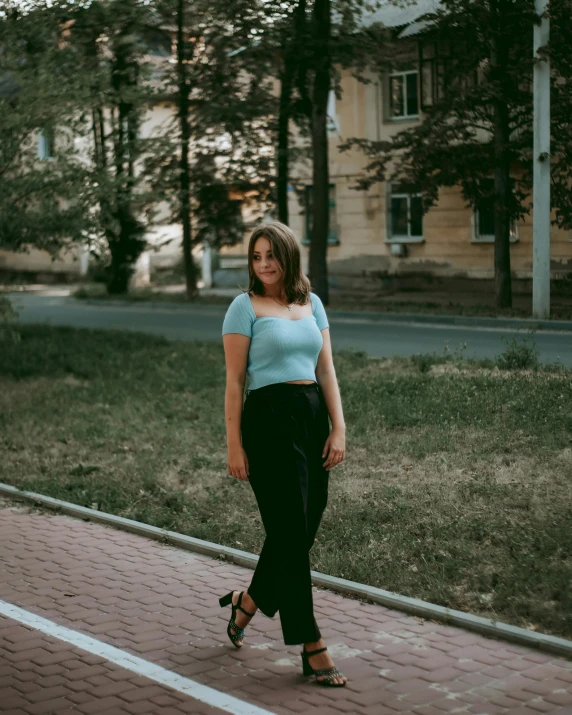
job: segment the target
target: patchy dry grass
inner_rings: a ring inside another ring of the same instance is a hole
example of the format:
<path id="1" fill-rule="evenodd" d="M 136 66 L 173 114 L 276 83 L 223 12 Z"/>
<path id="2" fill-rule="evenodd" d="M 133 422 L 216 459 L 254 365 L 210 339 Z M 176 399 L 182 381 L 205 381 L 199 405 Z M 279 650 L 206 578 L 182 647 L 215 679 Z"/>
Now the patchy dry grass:
<path id="1" fill-rule="evenodd" d="M 504 371 L 463 361 L 370 360 L 361 352 L 337 351 L 335 358 L 347 427 L 347 460 L 331 472 L 330 499 L 311 559 L 315 569 L 462 610 L 565 637 L 572 637 L 572 375 L 571 371 Z M 224 358 L 222 344 L 176 342 L 143 335 L 32 326 L 23 328 L 20 344 L 3 344 L 0 365 L 0 452 L 3 482 L 220 543 L 259 553 L 264 533 L 250 487 L 227 476 L 224 425 Z"/>

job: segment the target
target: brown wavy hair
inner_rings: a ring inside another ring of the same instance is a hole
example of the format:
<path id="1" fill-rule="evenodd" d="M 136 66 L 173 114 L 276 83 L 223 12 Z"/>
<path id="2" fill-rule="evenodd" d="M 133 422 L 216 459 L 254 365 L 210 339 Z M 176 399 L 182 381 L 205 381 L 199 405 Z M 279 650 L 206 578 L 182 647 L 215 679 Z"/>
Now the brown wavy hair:
<path id="1" fill-rule="evenodd" d="M 261 237 L 267 238 L 270 242 L 273 255 L 280 267 L 282 272 L 283 287 L 288 303 L 297 303 L 303 305 L 307 303 L 310 297 L 311 285 L 310 281 L 302 270 L 300 248 L 295 235 L 289 227 L 278 221 L 260 224 L 253 231 L 249 239 L 248 254 L 249 285 L 247 290 L 259 296 L 264 296 L 264 290 L 262 282 L 257 278 L 253 269 L 253 262 L 254 246 L 257 239 Z"/>

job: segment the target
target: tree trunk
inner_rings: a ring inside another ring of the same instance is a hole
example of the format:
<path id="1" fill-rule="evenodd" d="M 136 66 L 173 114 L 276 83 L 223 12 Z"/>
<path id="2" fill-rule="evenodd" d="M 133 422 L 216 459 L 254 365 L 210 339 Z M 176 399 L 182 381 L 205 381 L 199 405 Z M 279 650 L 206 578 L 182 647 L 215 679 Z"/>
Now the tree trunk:
<path id="1" fill-rule="evenodd" d="M 509 204 L 511 188 L 510 183 L 510 167 L 507 155 L 507 148 L 509 137 L 508 106 L 500 99 L 495 106 L 495 233 L 494 256 L 496 307 L 501 308 L 512 308 L 511 264 L 510 247 L 510 227 L 511 221 Z"/>
<path id="2" fill-rule="evenodd" d="M 93 147 L 93 156 L 94 166 L 99 170 L 102 164 L 102 161 L 100 157 L 100 148 L 99 129 L 99 125 L 95 107 L 92 110 L 92 125 Z"/>
<path id="3" fill-rule="evenodd" d="M 129 286 L 129 282 L 133 273 L 133 267 L 125 242 L 126 233 L 123 228 L 118 238 L 116 237 L 110 244 L 111 260 L 111 264 L 107 282 L 107 292 L 112 295 L 124 294 L 128 292 Z"/>
<path id="4" fill-rule="evenodd" d="M 97 114 L 99 126 L 99 137 L 101 150 L 100 155 L 101 165 L 102 169 L 107 167 L 107 147 L 105 131 L 105 125 L 104 120 L 103 111 L 100 107 L 96 110 Z"/>
<path id="5" fill-rule="evenodd" d="M 287 58 L 285 68 L 281 78 L 281 83 L 279 107 L 278 128 L 277 171 L 277 196 L 278 220 L 287 225 L 289 220 L 288 199 L 289 164 L 289 123 L 293 75 Z"/>
<path id="6" fill-rule="evenodd" d="M 495 168 L 494 172 L 495 198 L 494 210 L 495 222 L 494 264 L 495 276 L 495 295 L 497 308 L 512 308 L 511 266 L 510 247 L 511 199 L 509 145 L 510 137 L 509 108 L 506 100 L 507 94 L 505 90 L 509 53 L 508 36 L 500 30 L 503 11 L 500 5 L 496 7 L 499 15 L 499 32 L 491 39 L 491 69 L 496 79 L 496 95 L 494 103 L 494 142 Z"/>
<path id="7" fill-rule="evenodd" d="M 281 83 L 278 124 L 277 175 L 277 195 L 278 217 L 282 223 L 287 224 L 289 220 L 288 197 L 289 169 L 289 122 L 291 114 L 292 93 L 296 77 L 300 74 L 300 66 L 304 64 L 303 54 L 305 50 L 304 42 L 306 34 L 306 0 L 300 0 L 293 12 L 293 37 L 290 42 L 290 46 L 284 49 L 284 69 L 281 76 Z M 306 93 L 305 78 L 302 74 L 302 79 Z"/>
<path id="8" fill-rule="evenodd" d="M 189 103 L 190 89 L 188 81 L 186 62 L 190 59 L 187 55 L 187 43 L 184 31 L 184 0 L 177 0 L 177 63 L 178 85 L 178 114 L 181 138 L 180 157 L 180 177 L 179 181 L 180 203 L 180 216 L 183 234 L 183 254 L 186 288 L 186 297 L 190 300 L 197 296 L 197 273 L 192 254 L 191 197 L 190 140 Z"/>
<path id="9" fill-rule="evenodd" d="M 115 128 L 114 156 L 115 174 L 115 207 L 112 215 L 119 227 L 110 238 L 111 265 L 107 285 L 108 293 L 121 294 L 128 292 L 130 279 L 133 274 L 135 263 L 145 248 L 144 228 L 135 215 L 132 198 L 133 186 L 133 176 L 130 168 L 135 159 L 132 155 L 133 147 L 131 139 L 137 132 L 138 121 L 133 103 L 127 99 L 137 83 L 137 73 L 129 48 L 121 45 L 116 50 L 112 72 L 112 81 L 117 111 L 117 122 Z"/>
<path id="10" fill-rule="evenodd" d="M 326 305 L 329 303 L 327 272 L 327 245 L 329 230 L 329 176 L 327 122 L 327 106 L 330 87 L 330 0 L 315 0 L 313 16 L 314 56 L 314 79 L 312 97 L 312 120 L 313 174 L 313 215 L 309 262 L 309 270 L 312 287 Z"/>
<path id="11" fill-rule="evenodd" d="M 114 232 L 110 245 L 111 259 L 110 270 L 107 283 L 107 289 L 110 294 L 122 294 L 128 291 L 132 268 L 129 264 L 127 247 L 124 242 L 128 237 L 127 226 L 129 213 L 127 191 L 127 182 L 124 165 L 126 150 L 125 123 L 127 116 L 126 104 L 121 98 L 125 91 L 123 79 L 126 75 L 126 61 L 122 55 L 118 54 L 115 59 L 112 77 L 112 84 L 117 103 L 116 107 L 118 116 L 114 133 L 114 139 L 115 193 L 115 209 L 112 215 L 118 225 L 118 230 Z"/>

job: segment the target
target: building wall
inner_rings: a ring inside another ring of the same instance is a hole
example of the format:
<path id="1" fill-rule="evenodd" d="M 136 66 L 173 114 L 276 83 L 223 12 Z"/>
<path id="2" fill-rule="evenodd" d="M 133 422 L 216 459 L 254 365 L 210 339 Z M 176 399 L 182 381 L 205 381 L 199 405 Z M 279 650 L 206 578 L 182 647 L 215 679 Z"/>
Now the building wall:
<path id="1" fill-rule="evenodd" d="M 79 277 L 87 264 L 85 252 L 81 247 L 77 246 L 63 254 L 54 260 L 46 251 L 34 249 L 27 253 L 18 253 L 0 250 L 0 275 L 8 276 L 16 274 L 33 274 L 40 280 L 60 280 L 67 281 Z"/>
<path id="2" fill-rule="evenodd" d="M 28 275 L 32 277 L 38 277 L 42 280 L 61 280 L 65 281 L 76 280 L 86 271 L 89 260 L 89 254 L 85 246 L 77 245 L 60 254 L 55 260 L 47 251 L 32 249 L 28 252 L 13 252 L 0 250 L 0 273 Z M 181 257 L 182 232 L 179 225 L 171 221 L 167 205 L 159 204 L 156 225 L 150 227 L 147 236 L 150 248 L 147 258 L 151 269 L 174 265 Z M 150 107 L 143 120 L 140 132 L 142 137 L 151 137 L 164 132 L 173 116 L 173 106 L 166 101 Z M 75 142 L 79 152 L 88 152 L 90 148 L 89 140 L 85 138 L 77 138 Z"/>
<path id="3" fill-rule="evenodd" d="M 361 289 L 374 290 L 390 285 L 424 285 L 437 282 L 452 285 L 475 284 L 471 279 L 492 279 L 494 275 L 494 245 L 492 241 L 474 240 L 474 212 L 467 207 L 458 187 L 442 188 L 436 205 L 423 216 L 423 240 L 407 242 L 388 236 L 388 187 L 383 183 L 373 185 L 368 192 L 353 190 L 357 177 L 366 164 L 366 157 L 357 150 L 341 153 L 337 147 L 350 137 L 361 137 L 373 140 L 383 140 L 412 125 L 412 120 L 389 120 L 387 110 L 388 94 L 382 78 L 370 74 L 371 84 L 363 84 L 346 71 L 342 76 L 342 99 L 336 102 L 338 131 L 331 131 L 329 140 L 330 182 L 335 185 L 335 225 L 339 245 L 329 245 L 327 256 L 330 286 L 356 290 Z M 523 280 L 523 289 L 528 288 L 532 272 L 532 212 L 517 224 L 517 240 L 511 243 L 511 264 L 514 278 Z M 552 279 L 572 277 L 572 232 L 551 227 Z M 294 191 L 290 195 L 290 225 L 301 241 L 303 268 L 308 275 L 308 246 L 303 243 L 306 236 L 306 217 Z M 311 185 L 311 167 L 295 167 L 291 178 L 303 184 Z M 247 236 L 244 243 L 221 251 L 220 255 L 245 256 L 247 248 Z M 403 67 L 407 67 L 407 47 L 402 58 Z M 415 50 L 410 46 L 410 57 L 415 57 Z M 404 255 L 393 255 L 392 251 L 402 251 Z"/>
<path id="4" fill-rule="evenodd" d="M 397 132 L 413 125 L 411 119 L 388 119 L 388 79 L 371 74 L 369 84 L 361 83 L 346 70 L 342 75 L 342 99 L 335 102 L 335 124 L 329 132 L 330 180 L 335 187 L 335 204 L 334 229 L 339 242 L 328 246 L 328 272 L 331 285 L 352 290 L 374 290 L 399 284 L 423 285 L 436 280 L 492 279 L 493 273 L 494 244 L 474 240 L 473 211 L 466 207 L 458 188 L 441 188 L 438 202 L 423 218 L 423 240 L 405 242 L 391 238 L 388 233 L 388 188 L 382 183 L 374 185 L 367 192 L 354 190 L 357 177 L 366 164 L 366 158 L 357 150 L 341 153 L 338 146 L 352 136 L 375 140 L 388 139 Z M 16 254 L 0 251 L 0 271 L 48 273 L 77 277 L 82 269 L 79 247 L 55 261 L 45 252 L 35 250 L 27 254 Z M 164 205 L 159 221 L 148 233 L 150 248 L 148 260 L 151 269 L 171 266 L 181 258 L 181 229 L 169 216 Z M 246 259 L 248 234 L 241 244 L 221 249 L 215 263 L 213 281 L 215 285 L 234 285 L 247 282 Z M 517 226 L 518 240 L 511 245 L 512 270 L 516 278 L 529 279 L 532 271 L 532 215 L 527 215 Z M 572 232 L 553 228 L 551 232 L 551 252 L 553 279 L 572 276 Z M 290 224 L 301 242 L 303 270 L 309 275 L 306 217 L 295 192 L 290 191 Z M 173 107 L 165 102 L 150 108 L 142 127 L 142 134 L 147 137 L 160 130 L 172 116 Z M 404 69 L 415 66 L 416 50 L 413 41 L 403 42 L 402 53 L 396 62 Z M 301 185 L 311 185 L 311 167 L 308 163 L 292 168 L 292 180 Z"/>

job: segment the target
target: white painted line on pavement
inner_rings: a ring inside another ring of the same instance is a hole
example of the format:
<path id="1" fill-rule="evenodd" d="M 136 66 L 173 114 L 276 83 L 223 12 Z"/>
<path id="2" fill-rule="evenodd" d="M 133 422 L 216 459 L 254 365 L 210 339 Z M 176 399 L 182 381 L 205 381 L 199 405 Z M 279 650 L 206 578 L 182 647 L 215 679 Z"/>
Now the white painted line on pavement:
<path id="1" fill-rule="evenodd" d="M 211 706 L 235 715 L 276 715 L 271 712 L 230 695 L 201 684 L 183 676 L 77 631 L 67 628 L 7 602 L 0 600 L 0 614 L 75 646 L 91 654 L 99 656 L 140 676 L 145 677 Z"/>

